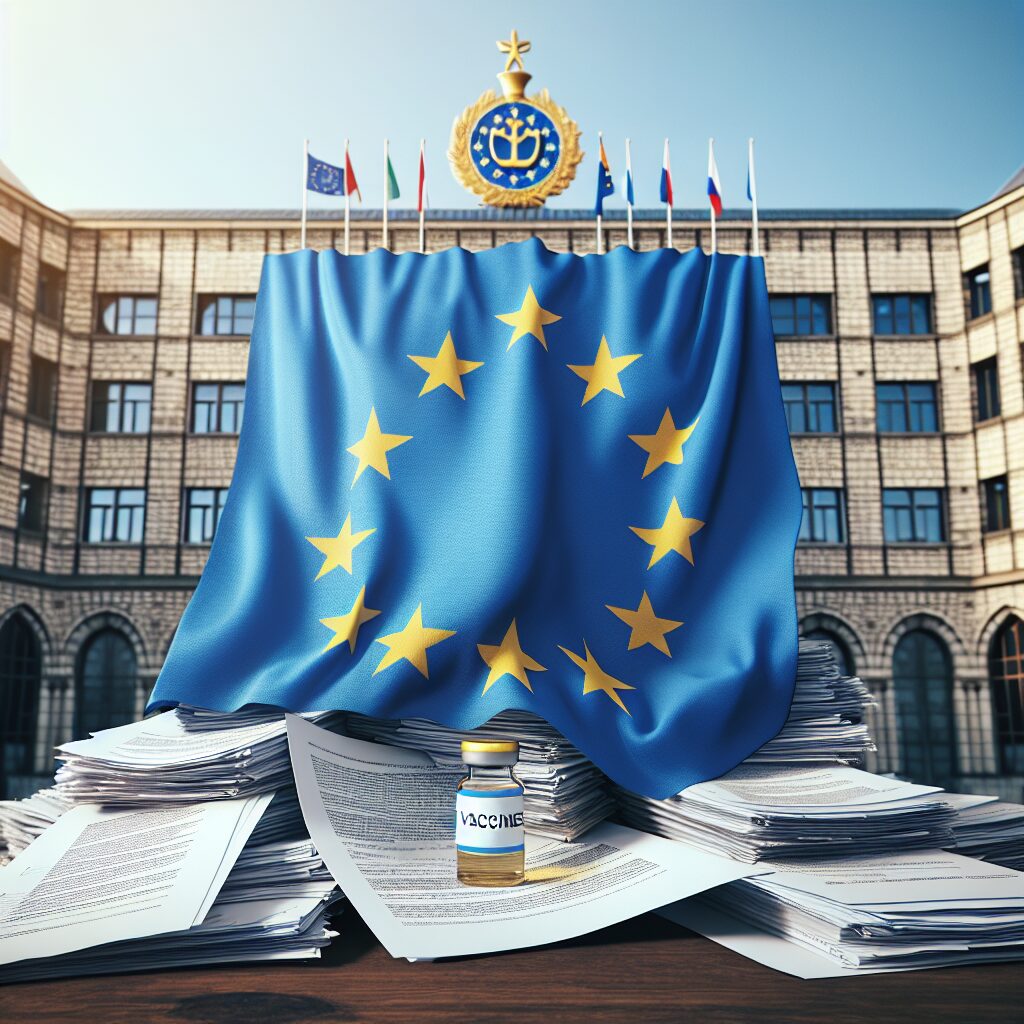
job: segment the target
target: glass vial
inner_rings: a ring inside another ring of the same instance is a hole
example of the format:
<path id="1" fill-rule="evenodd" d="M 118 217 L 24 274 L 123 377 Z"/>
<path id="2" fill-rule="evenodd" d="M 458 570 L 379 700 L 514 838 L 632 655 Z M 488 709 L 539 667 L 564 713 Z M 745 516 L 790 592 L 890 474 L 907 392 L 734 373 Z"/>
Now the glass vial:
<path id="1" fill-rule="evenodd" d="M 461 744 L 463 761 L 469 767 L 469 774 L 459 782 L 456 795 L 456 825 L 457 877 L 463 884 L 491 887 L 518 885 L 524 880 L 525 848 L 524 843 L 523 786 L 512 770 L 518 760 L 519 744 L 515 741 L 467 741 Z"/>

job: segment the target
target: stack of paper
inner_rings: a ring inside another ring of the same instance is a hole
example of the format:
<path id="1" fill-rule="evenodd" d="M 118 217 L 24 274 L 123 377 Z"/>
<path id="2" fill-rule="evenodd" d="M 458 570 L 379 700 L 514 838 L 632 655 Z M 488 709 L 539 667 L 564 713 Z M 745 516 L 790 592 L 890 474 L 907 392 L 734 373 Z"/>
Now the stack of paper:
<path id="1" fill-rule="evenodd" d="M 768 873 L 739 880 L 662 911 L 667 916 L 763 963 L 805 977 L 810 977 L 1024 959 L 1024 874 L 939 850 L 878 857 L 818 861 L 797 866 L 773 865 Z"/>
<path id="2" fill-rule="evenodd" d="M 425 752 L 439 766 L 455 769 L 462 765 L 461 740 L 468 735 L 480 738 L 514 739 L 520 742 L 520 760 L 515 771 L 525 786 L 524 813 L 527 830 L 550 838 L 571 841 L 607 817 L 614 808 L 606 777 L 560 733 L 538 717 L 521 711 L 505 711 L 472 733 L 456 731 L 421 719 L 392 721 L 351 714 L 347 718 L 347 732 L 353 736 Z"/>
<path id="3" fill-rule="evenodd" d="M 73 805 L 55 789 L 50 788 L 39 791 L 26 799 L 0 802 L 0 840 L 6 849 L 8 857 L 14 857 Z"/>
<path id="4" fill-rule="evenodd" d="M 865 722 L 865 709 L 873 704 L 871 696 L 859 678 L 841 676 L 828 642 L 800 640 L 796 679 L 789 716 L 779 733 L 748 758 L 746 762 L 836 762 L 860 766 L 867 752 L 875 749 Z"/>
<path id="5" fill-rule="evenodd" d="M 101 803 L 105 805 L 147 804 L 225 799 L 274 791 L 292 784 L 283 713 L 270 709 L 246 710 L 234 713 L 209 712 L 186 706 L 145 720 L 94 734 L 91 738 L 61 745 L 56 757 L 64 762 L 55 776 L 59 795 L 74 803 Z M 342 719 L 339 714 L 321 713 L 307 716 L 325 726 Z"/>
<path id="6" fill-rule="evenodd" d="M 668 800 L 654 800 L 621 789 L 617 790 L 624 819 L 635 827 L 750 863 L 769 858 L 864 855 L 887 851 L 945 847 L 952 842 L 951 824 L 956 814 L 937 787 L 920 786 L 842 766 L 743 765 L 717 780 L 694 785 Z"/>
<path id="7" fill-rule="evenodd" d="M 0 982 L 225 962 L 316 957 L 334 933 L 327 929 L 327 914 L 341 896 L 309 838 L 260 843 L 257 824 L 271 800 L 272 795 L 116 811 L 85 804 L 68 810 L 0 874 Z M 283 806 L 295 804 L 293 791 Z M 277 829 L 287 816 L 279 812 Z"/>
<path id="8" fill-rule="evenodd" d="M 1024 872 L 1024 805 L 987 798 L 972 800 L 964 807 L 960 803 L 964 798 L 959 795 L 946 794 L 954 800 L 958 813 L 952 824 L 955 851 L 961 854 Z"/>

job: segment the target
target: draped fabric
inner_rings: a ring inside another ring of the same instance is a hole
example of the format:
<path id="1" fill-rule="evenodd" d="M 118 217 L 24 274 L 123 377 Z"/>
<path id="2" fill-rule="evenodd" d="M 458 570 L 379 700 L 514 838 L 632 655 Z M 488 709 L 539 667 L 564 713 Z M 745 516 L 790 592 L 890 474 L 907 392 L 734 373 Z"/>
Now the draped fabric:
<path id="1" fill-rule="evenodd" d="M 150 700 L 151 709 L 186 702 L 225 711 L 259 703 L 295 710 L 346 709 L 384 717 L 423 717 L 460 729 L 477 727 L 505 708 L 532 712 L 552 723 L 619 784 L 658 798 L 729 770 L 777 732 L 787 715 L 794 681 L 797 633 L 792 565 L 802 505 L 780 394 L 762 260 L 753 257 L 619 249 L 602 256 L 555 254 L 533 239 L 474 254 L 457 248 L 432 255 L 303 251 L 266 257 L 251 342 L 246 411 L 234 475 L 209 559 Z"/>

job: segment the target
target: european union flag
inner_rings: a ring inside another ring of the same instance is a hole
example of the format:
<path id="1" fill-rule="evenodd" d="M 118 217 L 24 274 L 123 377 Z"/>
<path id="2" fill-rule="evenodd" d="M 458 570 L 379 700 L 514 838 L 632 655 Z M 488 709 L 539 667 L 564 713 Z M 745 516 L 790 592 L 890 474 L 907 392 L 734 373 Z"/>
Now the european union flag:
<path id="1" fill-rule="evenodd" d="M 534 240 L 477 253 L 454 249 L 427 256 L 379 251 L 349 259 L 332 250 L 266 256 L 251 343 L 246 412 L 234 477 L 205 572 L 178 630 L 149 707 L 187 702 L 224 711 L 260 703 L 298 710 L 349 709 L 377 716 L 429 718 L 462 730 L 476 727 L 506 708 L 522 709 L 550 721 L 621 785 L 658 798 L 728 770 L 777 732 L 789 710 L 797 654 L 792 561 L 802 507 L 779 388 L 762 261 L 751 257 L 618 249 L 605 256 L 556 255 Z"/>
<path id="2" fill-rule="evenodd" d="M 341 196 L 345 195 L 344 182 L 344 172 L 340 167 L 317 159 L 311 155 L 307 154 L 307 172 L 306 189 L 310 191 L 328 195 Z"/>

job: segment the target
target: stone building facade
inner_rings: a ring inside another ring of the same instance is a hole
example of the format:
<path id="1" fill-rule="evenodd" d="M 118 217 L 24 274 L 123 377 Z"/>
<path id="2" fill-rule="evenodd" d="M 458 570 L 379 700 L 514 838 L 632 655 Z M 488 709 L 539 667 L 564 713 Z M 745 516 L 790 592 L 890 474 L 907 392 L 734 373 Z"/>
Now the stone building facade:
<path id="1" fill-rule="evenodd" d="M 798 604 L 804 632 L 832 639 L 840 657 L 877 692 L 875 768 L 1020 799 L 1024 782 L 1024 263 L 1024 177 L 1019 175 L 992 200 L 972 211 L 768 211 L 761 214 L 761 235 L 784 395 L 805 499 L 804 534 L 796 555 Z M 298 221 L 290 211 L 103 212 L 61 213 L 42 205 L 0 164 L 0 787 L 21 796 L 49 779 L 53 744 L 139 714 L 203 565 L 232 469 L 243 410 L 249 323 L 263 255 L 299 247 Z M 432 211 L 427 228 L 427 247 L 480 249 L 536 235 L 554 250 L 594 251 L 594 221 L 581 211 Z M 700 215 L 679 211 L 673 235 L 678 249 L 708 245 L 709 225 Z M 718 226 L 719 250 L 742 253 L 750 250 L 750 221 L 726 217 Z M 662 213 L 637 212 L 635 246 L 649 250 L 665 244 Z M 392 210 L 390 247 L 402 252 L 418 247 L 416 221 Z M 380 220 L 367 211 L 352 225 L 353 252 L 380 245 Z M 308 244 L 316 249 L 341 246 L 341 223 L 319 216 L 310 226 Z M 626 244 L 625 223 L 608 211 L 604 245 Z"/>

